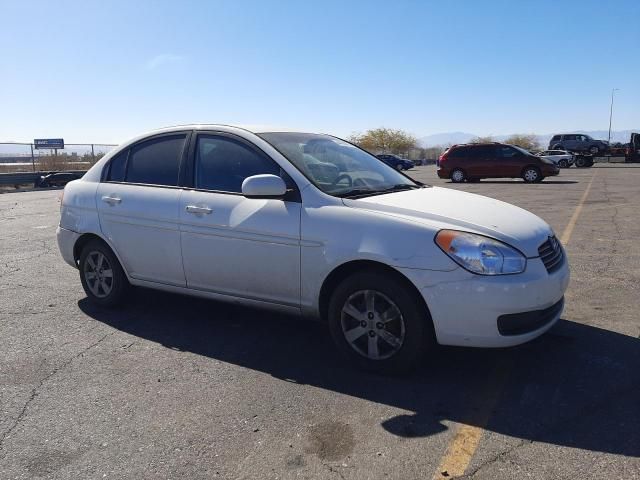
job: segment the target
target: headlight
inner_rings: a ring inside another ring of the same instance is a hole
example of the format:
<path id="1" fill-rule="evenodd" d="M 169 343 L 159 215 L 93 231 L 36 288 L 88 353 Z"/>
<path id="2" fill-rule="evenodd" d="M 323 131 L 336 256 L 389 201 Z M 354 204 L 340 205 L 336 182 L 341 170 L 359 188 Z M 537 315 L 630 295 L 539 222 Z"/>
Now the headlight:
<path id="1" fill-rule="evenodd" d="M 450 230 L 440 230 L 435 238 L 435 242 L 451 259 L 470 272 L 482 275 L 496 275 L 522 273 L 526 266 L 526 257 L 516 249 L 497 240 L 479 235 L 465 232 Z"/>

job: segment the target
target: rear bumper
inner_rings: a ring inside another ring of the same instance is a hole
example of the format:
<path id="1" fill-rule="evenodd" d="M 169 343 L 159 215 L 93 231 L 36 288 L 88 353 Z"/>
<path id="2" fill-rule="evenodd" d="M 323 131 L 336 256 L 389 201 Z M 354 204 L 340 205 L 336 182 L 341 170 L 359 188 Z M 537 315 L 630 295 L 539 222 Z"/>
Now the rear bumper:
<path id="1" fill-rule="evenodd" d="M 437 167 L 437 174 L 439 178 L 443 179 L 447 179 L 450 177 L 450 173 L 448 170 L 441 167 Z"/>
<path id="2" fill-rule="evenodd" d="M 75 268 L 77 268 L 74 256 L 74 247 L 76 242 L 80 236 L 80 234 L 64 228 L 58 227 L 56 231 L 57 241 L 60 252 L 65 262 Z"/>

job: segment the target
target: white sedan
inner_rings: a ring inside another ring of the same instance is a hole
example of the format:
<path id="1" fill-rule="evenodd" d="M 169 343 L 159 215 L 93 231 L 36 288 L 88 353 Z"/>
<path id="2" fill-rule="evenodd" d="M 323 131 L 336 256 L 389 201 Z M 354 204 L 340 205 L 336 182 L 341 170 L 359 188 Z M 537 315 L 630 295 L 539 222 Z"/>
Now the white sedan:
<path id="1" fill-rule="evenodd" d="M 547 223 L 521 208 L 489 198 L 416 182 L 356 146 L 329 135 L 253 129 L 216 125 L 191 125 L 158 130 L 129 141 L 104 157 L 81 178 L 65 186 L 57 239 L 64 261 L 79 269 L 81 283 L 89 299 L 104 308 L 119 305 L 132 285 L 287 311 L 326 322 L 339 349 L 354 364 L 371 371 L 394 372 L 411 368 L 433 344 L 484 347 L 510 346 L 529 341 L 549 329 L 560 318 L 569 277 L 567 256 Z"/>
<path id="2" fill-rule="evenodd" d="M 575 159 L 573 154 L 570 152 L 562 150 L 546 150 L 548 151 L 538 152 L 537 156 L 548 159 L 554 162 L 558 167 L 563 168 L 568 168 L 573 164 Z"/>

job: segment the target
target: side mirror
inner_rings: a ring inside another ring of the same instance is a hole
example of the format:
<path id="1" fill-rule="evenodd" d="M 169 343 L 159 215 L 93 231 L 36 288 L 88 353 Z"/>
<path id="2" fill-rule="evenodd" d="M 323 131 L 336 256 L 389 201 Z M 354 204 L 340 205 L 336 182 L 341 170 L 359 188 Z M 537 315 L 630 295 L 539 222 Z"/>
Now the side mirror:
<path id="1" fill-rule="evenodd" d="M 263 174 L 247 177 L 242 184 L 242 194 L 248 198 L 281 198 L 287 193 L 286 185 L 283 179 L 278 176 L 270 174 Z"/>

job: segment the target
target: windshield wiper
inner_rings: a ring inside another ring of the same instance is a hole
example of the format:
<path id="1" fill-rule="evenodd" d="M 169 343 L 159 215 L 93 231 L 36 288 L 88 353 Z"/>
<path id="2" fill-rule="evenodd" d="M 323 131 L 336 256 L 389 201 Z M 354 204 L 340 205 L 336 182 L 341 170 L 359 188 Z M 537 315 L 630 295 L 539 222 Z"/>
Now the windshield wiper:
<path id="1" fill-rule="evenodd" d="M 424 187 L 419 185 L 405 184 L 397 184 L 390 187 L 384 189 L 378 190 L 375 192 L 384 193 L 396 191 L 406 190 L 413 189 L 422 188 Z"/>
<path id="2" fill-rule="evenodd" d="M 424 187 L 419 185 L 403 184 L 398 184 L 382 189 L 375 189 L 355 188 L 335 195 L 344 198 L 358 198 L 389 193 L 396 191 L 406 190 L 413 189 L 422 188 Z"/>
<path id="3" fill-rule="evenodd" d="M 348 190 L 338 193 L 334 195 L 343 198 L 348 198 L 376 194 L 377 190 L 365 188 L 356 188 Z"/>

